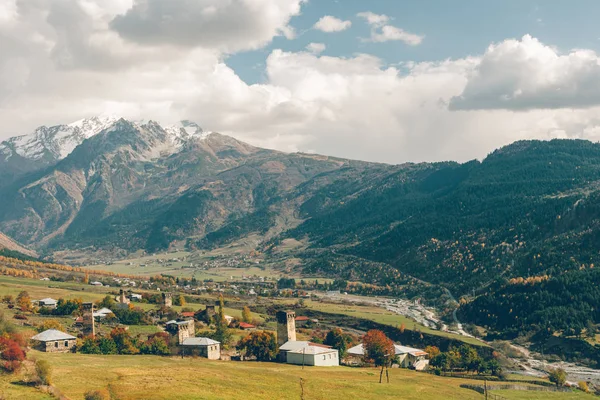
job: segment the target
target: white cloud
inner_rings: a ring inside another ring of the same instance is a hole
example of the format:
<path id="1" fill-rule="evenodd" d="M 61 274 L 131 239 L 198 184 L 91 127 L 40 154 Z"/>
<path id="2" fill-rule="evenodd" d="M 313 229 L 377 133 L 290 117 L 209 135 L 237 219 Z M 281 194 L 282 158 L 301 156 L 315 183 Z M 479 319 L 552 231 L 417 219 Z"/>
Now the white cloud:
<path id="1" fill-rule="evenodd" d="M 345 21 L 332 16 L 324 16 L 315 23 L 314 28 L 321 31 L 329 33 L 334 32 L 338 32 L 343 31 L 351 27 L 352 22 L 348 20 Z"/>
<path id="2" fill-rule="evenodd" d="M 500 109 L 523 110 L 551 108 L 579 108 L 600 105 L 600 57 L 592 50 L 574 50 L 566 54 L 561 54 L 555 49 L 526 34 L 521 40 L 507 40 L 498 44 L 491 45 L 484 54 L 480 63 L 470 76 L 468 83 L 461 95 L 452 99 L 450 105 L 452 109 Z"/>
<path id="3" fill-rule="evenodd" d="M 371 27 L 371 34 L 370 38 L 362 39 L 363 41 L 367 41 L 379 43 L 391 41 L 401 41 L 412 46 L 416 46 L 422 43 L 424 36 L 407 32 L 400 28 L 388 24 L 391 18 L 386 15 L 380 15 L 369 12 L 362 12 L 357 14 L 358 17 L 364 18 Z"/>
<path id="4" fill-rule="evenodd" d="M 323 52 L 326 48 L 326 45 L 322 43 L 309 43 L 306 47 L 306 49 L 310 52 L 314 54 L 319 54 Z"/>
<path id="5" fill-rule="evenodd" d="M 259 48 L 271 41 L 274 36 L 282 34 L 288 37 L 293 37 L 292 30 L 288 24 L 291 17 L 298 14 L 304 0 L 138 0 L 125 14 L 116 16 L 110 26 L 127 40 L 144 45 L 167 44 L 188 47 L 216 48 L 229 52 Z"/>
<path id="6" fill-rule="evenodd" d="M 383 26 L 389 22 L 390 18 L 386 15 L 381 15 L 370 12 L 362 12 L 357 14 L 357 16 L 365 19 L 368 23 L 369 24 L 373 26 L 379 27 Z"/>
<path id="7" fill-rule="evenodd" d="M 1 138 L 26 133 L 38 125 L 62 123 L 102 113 L 112 113 L 135 119 L 154 119 L 168 124 L 182 118 L 195 120 L 206 129 L 233 135 L 254 144 L 289 151 L 311 151 L 345 157 L 386 162 L 424 161 L 481 157 L 493 149 L 519 139 L 567 137 L 599 140 L 600 136 L 600 107 L 569 109 L 533 109 L 518 113 L 502 109 L 451 111 L 447 106 L 461 96 L 472 102 L 469 87 L 494 87 L 490 82 L 509 82 L 510 92 L 539 93 L 540 82 L 519 78 L 524 65 L 541 72 L 541 82 L 572 81 L 575 76 L 593 77 L 595 54 L 581 50 L 562 55 L 544 45 L 509 40 L 492 47 L 503 52 L 487 52 L 479 57 L 433 62 L 407 62 L 399 69 L 384 66 L 378 58 L 363 53 L 346 58 L 320 55 L 321 44 L 312 44 L 302 52 L 272 51 L 267 60 L 264 84 L 247 85 L 224 61 L 223 52 L 230 48 L 250 46 L 256 39 L 241 38 L 235 45 L 233 39 L 200 46 L 185 47 L 178 43 L 138 43 L 123 38 L 108 28 L 111 20 L 131 7 L 118 0 L 64 0 L 60 2 L 29 0 L 16 3 L 19 18 L 0 22 L 0 102 Z M 517 60 L 533 58 L 536 62 L 507 64 L 507 53 Z M 208 15 L 220 12 L 218 8 L 204 10 Z M 594 104 L 588 98 L 585 107 Z M 274 36 L 280 31 L 270 29 Z"/>

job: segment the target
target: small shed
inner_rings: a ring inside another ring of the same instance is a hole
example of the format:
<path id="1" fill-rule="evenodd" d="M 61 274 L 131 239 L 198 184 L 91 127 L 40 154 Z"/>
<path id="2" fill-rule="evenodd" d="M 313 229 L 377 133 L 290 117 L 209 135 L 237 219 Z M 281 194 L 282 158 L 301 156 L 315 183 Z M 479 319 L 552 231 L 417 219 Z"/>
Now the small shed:
<path id="1" fill-rule="evenodd" d="M 37 341 L 36 349 L 46 352 L 69 352 L 76 346 L 76 337 L 54 329 L 49 329 L 32 337 L 32 340 Z"/>
<path id="2" fill-rule="evenodd" d="M 217 360 L 220 359 L 220 342 L 213 340 L 209 338 L 201 337 L 190 337 L 183 340 L 180 345 L 185 353 L 197 353 L 197 355 L 213 360 Z"/>
<path id="3" fill-rule="evenodd" d="M 112 310 L 111 310 L 107 308 L 103 308 L 93 313 L 93 316 L 96 318 L 102 319 L 109 315 L 109 314 L 113 314 Z"/>

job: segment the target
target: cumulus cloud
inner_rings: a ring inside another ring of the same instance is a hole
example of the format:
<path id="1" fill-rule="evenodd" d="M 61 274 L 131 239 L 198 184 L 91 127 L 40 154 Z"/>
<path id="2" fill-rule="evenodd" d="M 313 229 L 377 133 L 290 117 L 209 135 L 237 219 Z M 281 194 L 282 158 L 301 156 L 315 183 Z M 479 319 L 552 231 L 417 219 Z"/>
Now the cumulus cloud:
<path id="1" fill-rule="evenodd" d="M 121 15 L 116 15 L 110 26 L 124 38 L 133 42 L 146 45 L 153 45 L 158 43 L 189 47 L 217 48 L 229 52 L 261 48 L 275 36 L 280 34 L 293 38 L 293 31 L 288 24 L 291 17 L 298 14 L 304 0 L 161 0 L 136 0 L 134 6 Z"/>
<path id="2" fill-rule="evenodd" d="M 507 40 L 498 44 L 491 45 L 484 54 L 478 67 L 473 71 L 463 92 L 451 100 L 450 105 L 451 109 L 501 109 L 518 110 L 572 108 L 579 108 L 600 105 L 600 57 L 592 50 L 574 50 L 563 55 L 555 49 L 542 43 L 537 39 L 527 35 L 520 40 Z"/>
<path id="3" fill-rule="evenodd" d="M 310 52 L 314 54 L 319 54 L 323 52 L 326 48 L 326 45 L 322 43 L 309 43 L 306 47 L 306 49 Z"/>
<path id="4" fill-rule="evenodd" d="M 381 15 L 370 12 L 362 12 L 357 14 L 358 17 L 364 18 L 371 27 L 371 37 L 363 39 L 363 41 L 367 41 L 379 43 L 391 41 L 401 41 L 412 46 L 416 46 L 422 43 L 424 36 L 407 32 L 402 29 L 388 24 L 391 18 L 386 15 Z"/>
<path id="5" fill-rule="evenodd" d="M 168 124 L 180 119 L 194 119 L 206 129 L 232 135 L 256 145 L 288 151 L 311 151 L 338 156 L 384 162 L 427 161 L 452 159 L 463 160 L 483 156 L 493 149 L 519 139 L 532 138 L 550 139 L 558 137 L 600 139 L 600 107 L 569 109 L 534 109 L 518 113 L 505 109 L 451 111 L 447 107 L 466 95 L 476 76 L 485 76 L 500 80 L 500 71 L 485 75 L 490 50 L 477 57 L 432 62 L 406 63 L 401 69 L 387 66 L 382 60 L 368 54 L 356 54 L 349 57 L 324 56 L 318 43 L 309 45 L 307 51 L 293 52 L 274 49 L 267 58 L 264 83 L 248 85 L 227 64 L 222 52 L 247 46 L 254 41 L 244 37 L 234 46 L 219 43 L 184 46 L 166 41 L 138 43 L 113 31 L 109 26 L 117 15 L 125 15 L 135 6 L 122 0 L 63 0 L 59 2 L 30 0 L 15 2 L 17 18 L 0 19 L 0 101 L 1 139 L 28 132 L 39 125 L 63 123 L 103 113 L 117 114 L 134 119 L 154 119 Z M 565 75 L 595 70 L 582 54 L 593 54 L 579 50 L 562 55 L 556 53 L 535 68 L 549 68 L 555 58 L 571 60 L 568 68 L 560 70 Z M 492 46 L 498 48 L 521 47 L 524 41 L 508 41 Z M 510 92 L 520 90 L 527 94 L 529 81 L 520 81 Z M 373 24 L 388 25 L 390 20 L 372 17 Z M 512 76 L 516 73 L 505 66 L 505 74 Z"/>
<path id="6" fill-rule="evenodd" d="M 343 31 L 351 27 L 352 22 L 348 20 L 345 21 L 332 16 L 324 16 L 318 20 L 313 27 L 318 30 L 329 33 L 334 32 L 338 32 Z"/>

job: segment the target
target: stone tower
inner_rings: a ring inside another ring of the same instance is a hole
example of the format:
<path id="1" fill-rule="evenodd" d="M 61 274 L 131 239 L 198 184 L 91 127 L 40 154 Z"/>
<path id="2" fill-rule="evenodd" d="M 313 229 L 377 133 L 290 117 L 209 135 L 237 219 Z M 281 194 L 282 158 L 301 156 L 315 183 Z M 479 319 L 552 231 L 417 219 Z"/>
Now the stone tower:
<path id="1" fill-rule="evenodd" d="M 122 289 L 120 289 L 119 293 L 118 302 L 122 304 L 129 304 L 130 302 L 130 301 L 127 297 L 125 291 Z"/>
<path id="2" fill-rule="evenodd" d="M 291 311 L 279 311 L 276 313 L 277 325 L 277 343 L 279 347 L 288 341 L 296 341 L 295 316 L 295 312 Z"/>
<path id="3" fill-rule="evenodd" d="M 179 322 L 177 327 L 178 329 L 178 343 L 181 345 L 186 338 L 195 337 L 195 325 L 194 320 L 187 320 L 189 321 L 185 321 Z"/>
<path id="4" fill-rule="evenodd" d="M 163 292 L 162 295 L 163 301 L 163 305 L 167 307 L 172 307 L 172 295 L 171 293 Z"/>
<path id="5" fill-rule="evenodd" d="M 83 321 L 83 333 L 82 331 L 84 337 L 88 336 L 95 337 L 95 322 L 93 314 L 94 310 L 94 303 L 82 303 L 83 315 L 82 317 Z"/>

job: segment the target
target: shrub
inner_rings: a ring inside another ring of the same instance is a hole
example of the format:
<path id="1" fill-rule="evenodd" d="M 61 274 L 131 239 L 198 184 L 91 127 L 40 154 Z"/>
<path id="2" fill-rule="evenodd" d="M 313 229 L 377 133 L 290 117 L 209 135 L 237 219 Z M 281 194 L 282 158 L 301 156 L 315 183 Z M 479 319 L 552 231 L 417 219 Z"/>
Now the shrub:
<path id="1" fill-rule="evenodd" d="M 580 381 L 578 384 L 578 388 L 582 391 L 586 393 L 588 393 L 590 392 L 588 384 L 584 381 Z"/>
<path id="2" fill-rule="evenodd" d="M 51 385 L 51 380 L 52 370 L 50 364 L 45 360 L 37 360 L 35 364 L 35 370 L 40 383 L 46 385 Z"/>
<path id="3" fill-rule="evenodd" d="M 107 400 L 108 396 L 102 391 L 96 390 L 89 390 L 91 391 L 87 391 L 84 395 L 84 399 L 87 400 Z"/>
<path id="4" fill-rule="evenodd" d="M 549 373 L 549 380 L 554 383 L 558 386 L 562 386 L 566 383 L 567 373 L 561 368 L 555 368 L 557 369 L 550 370 Z"/>
<path id="5" fill-rule="evenodd" d="M 26 320 L 28 319 L 25 315 L 21 314 L 16 314 L 12 317 L 15 319 L 20 320 Z"/>

